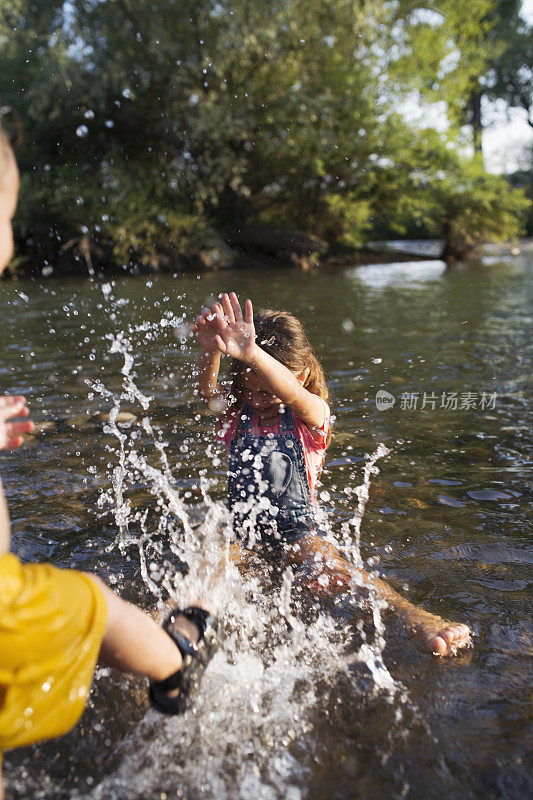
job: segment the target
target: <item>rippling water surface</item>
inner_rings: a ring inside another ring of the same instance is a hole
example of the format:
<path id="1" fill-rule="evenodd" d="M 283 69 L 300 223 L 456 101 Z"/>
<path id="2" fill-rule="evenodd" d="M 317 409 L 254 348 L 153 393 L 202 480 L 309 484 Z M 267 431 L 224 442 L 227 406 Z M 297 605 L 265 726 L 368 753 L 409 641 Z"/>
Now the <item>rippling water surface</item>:
<path id="1" fill-rule="evenodd" d="M 213 420 L 192 397 L 190 372 L 196 350 L 186 324 L 222 290 L 235 290 L 259 306 L 286 308 L 303 320 L 329 380 L 337 425 L 319 490 L 335 534 L 347 547 L 365 464 L 381 442 L 391 451 L 378 462 L 361 531 L 361 557 L 413 601 L 440 615 L 468 623 L 475 632 L 475 646 L 453 659 L 437 660 L 418 648 L 397 621 L 378 608 L 362 621 L 348 607 L 299 610 L 291 573 L 269 575 L 262 564 L 251 563 L 242 576 L 230 565 L 211 583 L 225 618 L 225 643 L 207 669 L 197 701 L 182 718 L 167 720 L 148 708 L 143 682 L 99 669 L 88 708 L 76 729 L 65 738 L 7 755 L 7 784 L 12 798 L 239 798 L 243 800 L 389 798 L 526 798 L 533 789 L 526 762 L 532 744 L 527 702 L 531 646 L 527 600 L 532 558 L 527 535 L 531 469 L 530 415 L 532 258 L 524 256 L 462 271 L 446 271 L 442 262 L 403 263 L 307 274 L 277 271 L 125 278 L 109 284 L 76 281 L 0 283 L 3 342 L 0 357 L 0 392 L 24 393 L 41 432 L 18 452 L 2 456 L 2 473 L 13 520 L 13 549 L 24 558 L 97 571 L 121 594 L 147 608 L 156 608 L 171 590 L 180 599 L 206 585 L 197 556 L 201 550 L 213 564 L 229 540 L 225 510 L 225 455 L 215 443 Z M 379 389 L 395 397 L 393 408 L 378 410 L 375 399 Z"/>

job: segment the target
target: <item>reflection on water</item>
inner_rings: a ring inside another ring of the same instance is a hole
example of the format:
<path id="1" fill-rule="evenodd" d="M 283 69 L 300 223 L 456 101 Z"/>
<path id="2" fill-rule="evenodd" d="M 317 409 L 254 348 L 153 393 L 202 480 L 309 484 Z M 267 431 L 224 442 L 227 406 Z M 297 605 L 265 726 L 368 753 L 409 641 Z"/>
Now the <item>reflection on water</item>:
<path id="1" fill-rule="evenodd" d="M 0 294 L 5 345 L 0 360 L 0 391 L 25 393 L 42 433 L 21 451 L 2 457 L 2 470 L 13 518 L 14 548 L 25 557 L 97 571 L 125 596 L 149 608 L 170 589 L 181 599 L 187 590 L 202 588 L 194 553 L 219 551 L 226 524 L 224 454 L 214 442 L 213 420 L 191 396 L 190 373 L 193 355 L 186 322 L 223 289 L 235 289 L 259 305 L 287 308 L 304 320 L 329 378 L 337 422 L 320 489 L 336 536 L 342 541 L 353 520 L 367 457 L 382 441 L 391 452 L 373 478 L 361 532 L 361 555 L 367 566 L 377 567 L 411 599 L 444 616 L 467 622 L 477 633 L 475 648 L 455 659 L 439 662 L 416 648 L 396 622 L 386 615 L 382 673 L 365 668 L 364 640 L 381 660 L 377 623 L 337 608 L 295 614 L 295 587 L 291 574 L 270 574 L 252 563 L 243 577 L 230 565 L 215 591 L 225 609 L 226 643 L 206 672 L 196 706 L 181 719 L 166 720 L 147 709 L 142 682 L 100 672 L 81 724 L 64 739 L 8 755 L 6 767 L 12 797 L 140 798 L 183 797 L 251 798 L 456 797 L 523 797 L 532 789 L 525 769 L 529 640 L 526 607 L 531 559 L 526 550 L 531 455 L 528 392 L 532 378 L 527 330 L 532 265 L 525 257 L 463 272 L 446 272 L 439 262 L 388 265 L 306 275 L 279 271 L 126 279 L 112 284 L 48 283 L 1 284 Z M 374 400 L 379 388 L 396 397 L 394 407 L 378 412 Z M 497 394 L 494 408 L 479 407 L 482 392 Z M 452 392 L 458 396 L 457 408 L 441 404 Z M 476 395 L 476 404 L 460 403 L 466 392 Z M 416 394 L 416 407 L 401 400 Z"/>
<path id="2" fill-rule="evenodd" d="M 425 281 L 441 280 L 446 269 L 445 262 L 432 260 L 430 261 L 404 262 L 399 263 L 368 265 L 346 271 L 347 275 L 352 277 L 356 283 L 361 282 L 370 288 L 379 290 L 390 286 L 415 288 L 423 286 Z"/>

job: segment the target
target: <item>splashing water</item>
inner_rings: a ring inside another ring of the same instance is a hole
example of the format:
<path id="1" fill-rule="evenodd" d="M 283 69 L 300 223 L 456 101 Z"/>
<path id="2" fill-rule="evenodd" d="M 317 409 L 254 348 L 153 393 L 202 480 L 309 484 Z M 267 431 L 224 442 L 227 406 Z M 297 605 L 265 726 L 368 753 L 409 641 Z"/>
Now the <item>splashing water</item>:
<path id="1" fill-rule="evenodd" d="M 176 796 L 176 786 L 189 798 L 205 796 L 233 799 L 304 797 L 299 789 L 309 756 L 298 753 L 311 728 L 310 715 L 321 701 L 316 685 L 331 685 L 342 675 L 353 681 L 354 697 L 359 690 L 353 667 L 363 665 L 371 679 L 364 691 L 386 694 L 390 703 L 399 690 L 382 660 L 385 640 L 380 601 L 370 592 L 372 638 L 361 621 L 355 626 L 362 641 L 357 647 L 354 628 L 322 611 L 311 621 L 303 621 L 293 589 L 293 573 L 289 567 L 278 576 L 262 566 L 240 573 L 229 557 L 231 518 L 224 504 L 212 498 L 212 480 L 200 469 L 187 488 L 174 477 L 163 434 L 149 414 L 154 397 L 141 391 L 135 382 L 136 338 L 151 340 L 170 327 L 185 348 L 184 316 L 167 316 L 154 323 L 143 323 L 108 336 L 109 353 L 123 357 L 121 390 L 111 392 L 102 381 L 90 381 L 91 390 L 112 406 L 103 432 L 115 438 L 117 448 L 107 447 L 115 456 L 108 466 L 111 487 L 100 494 L 100 510 L 113 514 L 119 533 L 110 546 L 124 553 L 134 547 L 138 552 L 142 578 L 161 612 L 168 600 L 185 605 L 193 598 L 206 597 L 218 607 L 226 631 L 221 647 L 205 671 L 199 695 L 183 718 L 168 720 L 151 711 L 144 717 L 133 738 L 124 744 L 121 765 L 88 794 L 92 798 L 126 798 L 155 796 L 156 791 L 172 789 L 168 796 Z M 352 518 L 342 528 L 343 550 L 355 566 L 362 566 L 359 548 L 362 522 L 372 476 L 379 473 L 375 463 L 389 452 L 382 444 L 366 460 L 362 485 L 353 490 L 359 501 Z M 140 425 L 128 428 L 119 423 L 123 402 L 140 415 Z M 132 493 L 142 487 L 143 507 L 132 504 Z M 354 579 L 354 592 L 367 585 Z M 193 489 L 200 502 L 189 501 Z"/>

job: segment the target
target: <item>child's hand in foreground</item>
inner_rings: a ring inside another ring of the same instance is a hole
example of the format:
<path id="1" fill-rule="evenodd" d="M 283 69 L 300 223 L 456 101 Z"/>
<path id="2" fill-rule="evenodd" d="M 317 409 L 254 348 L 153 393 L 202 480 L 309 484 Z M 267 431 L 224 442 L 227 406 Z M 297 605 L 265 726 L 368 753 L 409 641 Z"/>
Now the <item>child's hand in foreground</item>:
<path id="1" fill-rule="evenodd" d="M 29 414 L 25 398 L 21 396 L 0 396 L 0 450 L 4 450 L 17 448 L 23 444 L 23 434 L 33 431 L 35 427 L 34 423 L 28 419 L 16 422 L 11 422 L 7 421 L 20 417 L 27 417 Z"/>
<path id="2" fill-rule="evenodd" d="M 222 308 L 225 316 L 217 316 L 217 332 L 214 338 L 218 350 L 223 354 L 247 363 L 251 363 L 256 348 L 255 337 L 255 329 L 253 321 L 253 310 L 251 301 L 247 299 L 245 305 L 245 314 L 244 319 L 236 293 L 232 292 L 230 294 L 224 293 L 222 297 Z"/>

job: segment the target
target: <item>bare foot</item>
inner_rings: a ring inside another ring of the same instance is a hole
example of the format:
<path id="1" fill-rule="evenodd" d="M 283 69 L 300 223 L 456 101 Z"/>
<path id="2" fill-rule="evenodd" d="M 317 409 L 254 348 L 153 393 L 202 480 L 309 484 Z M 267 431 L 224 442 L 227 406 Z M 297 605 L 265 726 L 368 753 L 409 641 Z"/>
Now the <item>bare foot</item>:
<path id="1" fill-rule="evenodd" d="M 205 620 L 195 614 L 191 615 L 177 609 L 166 618 L 163 628 L 173 640 L 183 656 L 180 669 L 161 681 L 150 683 L 150 696 L 152 703 L 159 711 L 172 714 L 182 713 L 186 707 L 191 685 L 191 676 L 189 667 L 193 667 L 192 671 L 196 673 L 205 666 L 211 654 L 216 633 L 216 622 Z M 204 609 L 211 615 L 211 610 Z M 203 607 L 208 605 L 202 602 Z"/>
<path id="2" fill-rule="evenodd" d="M 181 634 L 193 644 L 197 644 L 200 637 L 200 632 L 198 626 L 192 621 L 181 614 L 178 614 L 172 624 L 167 627 L 177 633 Z"/>
<path id="3" fill-rule="evenodd" d="M 439 656 L 455 655 L 460 648 L 471 645 L 470 629 L 464 624 L 452 622 L 418 608 L 409 617 L 407 621 L 422 645 L 434 655 Z"/>

